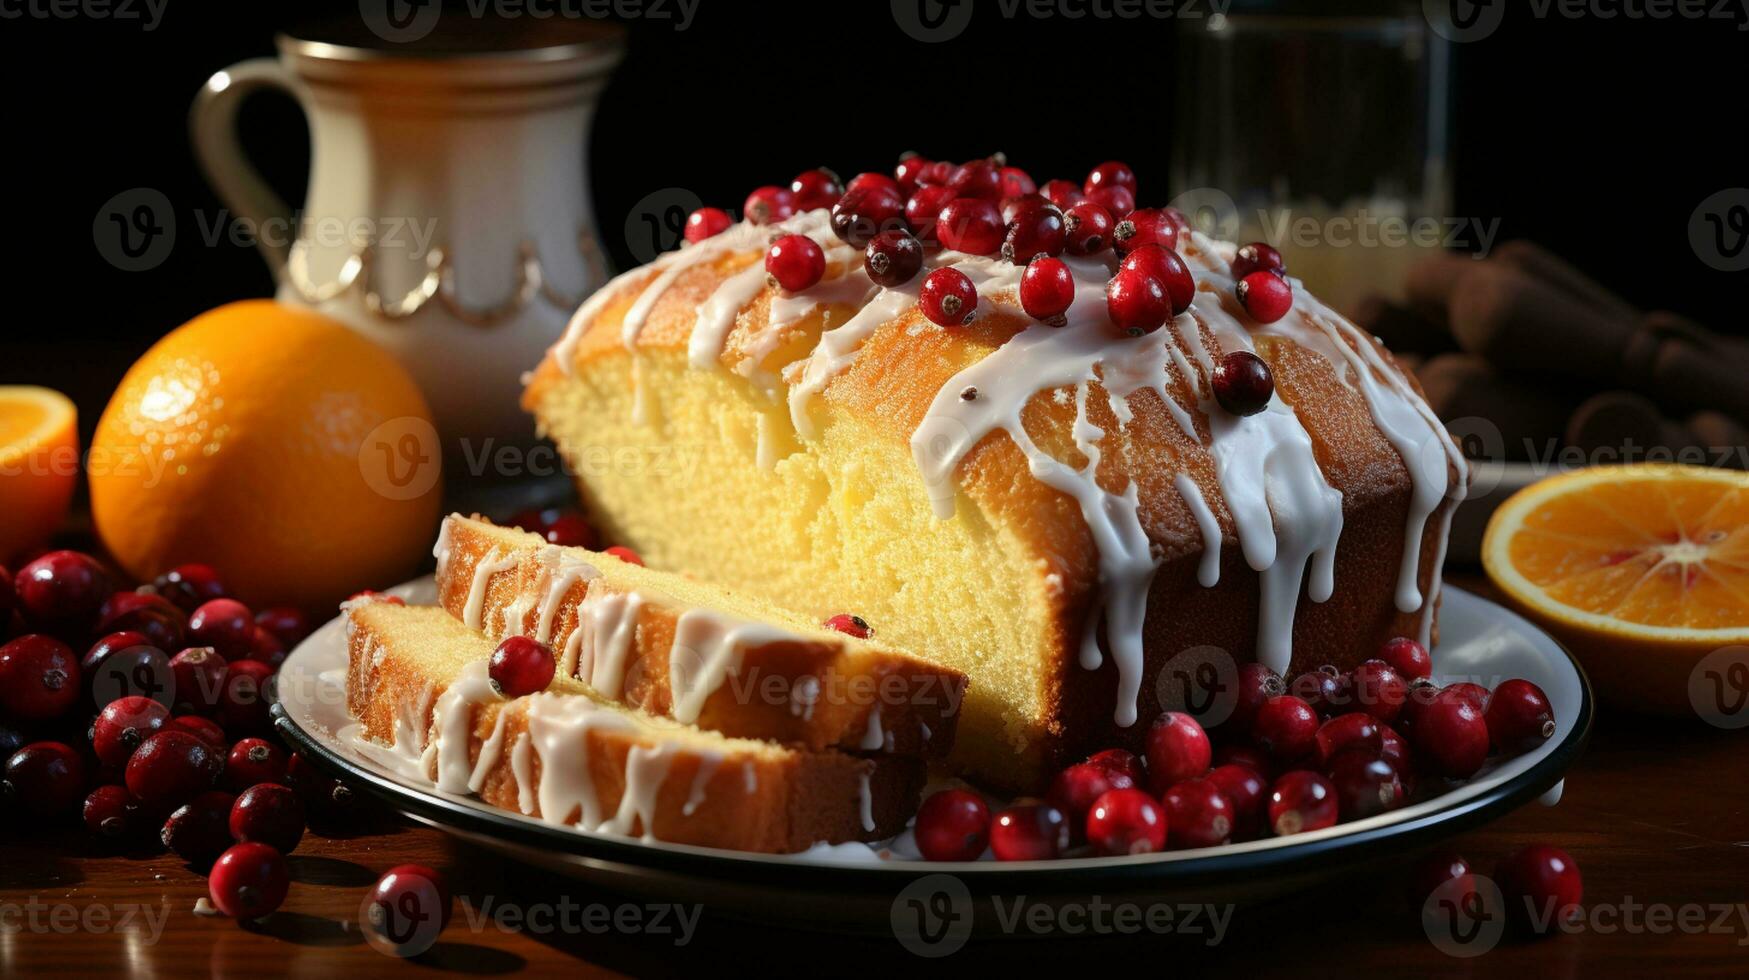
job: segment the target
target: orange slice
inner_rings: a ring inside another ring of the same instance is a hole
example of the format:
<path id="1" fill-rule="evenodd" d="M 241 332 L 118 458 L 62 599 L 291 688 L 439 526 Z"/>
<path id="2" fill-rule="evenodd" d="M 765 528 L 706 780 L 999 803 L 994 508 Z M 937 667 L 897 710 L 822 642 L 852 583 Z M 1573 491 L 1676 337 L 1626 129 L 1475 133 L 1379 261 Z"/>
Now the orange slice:
<path id="1" fill-rule="evenodd" d="M 0 386 L 0 562 L 7 562 L 26 550 L 45 543 L 64 521 L 78 475 L 79 461 L 75 406 L 64 395 L 46 388 L 30 386 Z"/>
<path id="2" fill-rule="evenodd" d="M 1488 574 L 1514 605 L 1566 642 L 1585 665 L 1601 696 L 1616 702 L 1677 712 L 1689 710 L 1688 678 L 1698 660 L 1721 648 L 1749 644 L 1749 473 L 1678 465 L 1632 465 L 1587 468 L 1539 482 L 1510 497 L 1490 518 L 1482 557 Z"/>

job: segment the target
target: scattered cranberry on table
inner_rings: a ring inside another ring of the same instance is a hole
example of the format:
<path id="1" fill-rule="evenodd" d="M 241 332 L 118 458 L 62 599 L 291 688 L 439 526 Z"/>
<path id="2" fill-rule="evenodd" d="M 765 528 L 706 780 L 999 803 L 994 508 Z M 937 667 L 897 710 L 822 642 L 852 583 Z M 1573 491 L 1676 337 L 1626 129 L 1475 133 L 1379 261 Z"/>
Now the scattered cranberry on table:
<path id="1" fill-rule="evenodd" d="M 1555 928 L 1580 914 L 1583 891 L 1582 877 L 1575 861 L 1563 850 L 1549 845 L 1534 844 L 1504 858 L 1496 867 L 1495 878 L 1505 902 L 1509 921 L 1531 932 L 1545 932 Z"/>
<path id="2" fill-rule="evenodd" d="M 234 791 L 241 792 L 255 785 L 265 783 L 282 783 L 286 779 L 287 763 L 286 753 L 277 746 L 262 738 L 249 737 L 241 739 L 231 746 L 227 756 L 223 777 L 225 785 Z"/>
<path id="3" fill-rule="evenodd" d="M 417 955 L 432 944 L 437 936 L 450 922 L 453 904 L 449 887 L 441 874 L 429 867 L 415 864 L 404 864 L 392 868 L 381 876 L 372 887 L 360 925 L 402 955 Z"/>
<path id="4" fill-rule="evenodd" d="M 142 802 L 159 807 L 174 807 L 213 787 L 222 771 L 224 757 L 220 750 L 192 734 L 176 730 L 161 730 L 145 739 L 126 763 L 125 780 L 128 789 Z"/>
<path id="5" fill-rule="evenodd" d="M 35 817 L 52 818 L 68 813 L 85 795 L 87 769 L 84 760 L 77 751 L 65 743 L 49 741 L 27 743 L 9 756 L 0 775 L 14 806 Z"/>
<path id="6" fill-rule="evenodd" d="M 226 915 L 239 919 L 253 919 L 269 914 L 281 905 L 289 888 L 289 876 L 285 859 L 275 848 L 260 843 L 246 842 L 231 846 L 215 861 L 209 874 L 209 895 L 213 905 Z"/>
<path id="7" fill-rule="evenodd" d="M 228 818 L 229 833 L 239 842 L 257 842 L 266 844 L 283 854 L 292 852 L 301 839 L 306 825 L 304 809 L 296 793 L 289 787 L 274 783 L 259 783 L 244 790 L 237 796 Z"/>
<path id="8" fill-rule="evenodd" d="M 83 821 L 90 832 L 97 836 L 113 840 L 121 840 L 132 836 L 143 818 L 142 806 L 125 787 L 117 785 L 100 785 L 85 797 L 81 812 Z"/>
<path id="9" fill-rule="evenodd" d="M 230 832 L 229 819 L 236 798 L 232 794 L 217 790 L 209 790 L 198 794 L 175 809 L 164 823 L 159 833 L 160 842 L 170 851 L 204 872 L 209 868 L 214 860 L 235 842 Z"/>

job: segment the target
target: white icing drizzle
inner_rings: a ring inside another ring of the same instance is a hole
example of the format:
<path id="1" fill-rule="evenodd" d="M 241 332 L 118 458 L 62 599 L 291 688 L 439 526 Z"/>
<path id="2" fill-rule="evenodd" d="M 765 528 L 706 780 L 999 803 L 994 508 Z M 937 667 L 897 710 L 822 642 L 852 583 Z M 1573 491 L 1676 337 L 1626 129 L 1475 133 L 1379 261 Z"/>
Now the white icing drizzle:
<path id="1" fill-rule="evenodd" d="M 623 791 L 616 814 L 598 829 L 617 834 L 630 834 L 635 827 L 641 828 L 641 837 L 647 841 L 654 840 L 654 820 L 659 791 L 669 772 L 677 748 L 672 742 L 661 742 L 653 746 L 635 745 L 628 750 Z"/>
<path id="2" fill-rule="evenodd" d="M 678 721 L 689 724 L 697 720 L 705 702 L 724 682 L 730 673 L 738 671 L 742 652 L 747 646 L 796 639 L 795 634 L 761 623 L 737 620 L 710 609 L 692 608 L 684 611 L 677 620 L 669 656 L 669 681 L 672 692 L 672 716 Z"/>
<path id="3" fill-rule="evenodd" d="M 689 790 L 688 797 L 682 809 L 683 816 L 691 816 L 705 799 L 706 789 L 711 779 L 719 769 L 723 760 L 719 753 L 711 752 L 701 752 L 695 773 Z"/>
<path id="4" fill-rule="evenodd" d="M 689 364 L 696 369 L 708 369 L 716 365 L 742 308 L 749 304 L 765 286 L 767 274 L 762 262 L 757 261 L 728 279 L 699 307 L 697 321 L 689 338 Z"/>
<path id="5" fill-rule="evenodd" d="M 536 801 L 533 783 L 532 762 L 532 745 L 529 733 L 523 730 L 518 736 L 513 746 L 511 756 L 512 773 L 516 784 L 518 796 L 518 807 L 521 813 L 528 815 L 534 814 Z"/>
<path id="6" fill-rule="evenodd" d="M 818 434 L 807 408 L 829 380 L 848 368 L 865 340 L 880 326 L 898 317 L 917 303 L 923 276 L 919 275 L 900 287 L 881 290 L 870 302 L 843 324 L 823 333 L 818 344 L 805 362 L 800 378 L 789 390 L 788 403 L 791 420 L 797 432 L 808 439 Z"/>
<path id="7" fill-rule="evenodd" d="M 866 751 L 880 750 L 884 747 L 890 747 L 890 733 L 883 733 L 881 717 L 878 707 L 871 707 L 865 733 L 859 744 L 859 748 Z"/>
<path id="8" fill-rule="evenodd" d="M 1206 502 L 1197 483 L 1186 473 L 1180 472 L 1175 477 L 1174 485 L 1190 509 L 1203 538 L 1204 548 L 1198 567 L 1198 581 L 1204 588 L 1211 588 L 1217 585 L 1219 580 L 1222 536 L 1219 524 Z"/>
<path id="9" fill-rule="evenodd" d="M 542 770 L 535 793 L 542 819 L 554 823 L 569 823 L 587 830 L 599 830 L 604 822 L 591 768 L 589 737 L 592 731 L 636 732 L 637 726 L 625 716 L 606 710 L 583 696 L 540 693 L 525 699 L 527 730 Z M 573 811 L 579 815 L 577 820 L 568 820 Z"/>
<path id="10" fill-rule="evenodd" d="M 591 581 L 600 577 L 600 571 L 567 549 L 552 547 L 541 552 L 541 560 L 546 569 L 547 581 L 545 594 L 541 604 L 535 639 L 543 644 L 550 643 L 554 626 L 564 598 L 579 581 Z"/>
<path id="11" fill-rule="evenodd" d="M 643 601 L 636 592 L 616 593 L 592 587 L 578 607 L 578 621 L 567 642 L 561 663 L 562 672 L 585 682 L 605 697 L 616 698 L 621 696 L 628 663 L 635 647 L 636 629 Z"/>
<path id="12" fill-rule="evenodd" d="M 866 769 L 860 774 L 859 793 L 859 802 L 861 822 L 864 830 L 868 832 L 875 831 L 876 825 L 872 810 L 872 795 L 870 777 L 870 772 Z"/>
<path id="13" fill-rule="evenodd" d="M 495 729 L 494 757 L 489 758 L 486 746 L 482 747 L 477 768 L 468 759 L 474 706 L 498 697 L 490 682 L 486 660 L 468 663 L 437 700 L 433 718 L 434 744 L 436 763 L 436 784 L 438 789 L 453 793 L 477 791 L 473 783 L 477 772 L 481 780 L 496 760 L 495 753 L 502 742 L 502 711 Z"/>
<path id="14" fill-rule="evenodd" d="M 463 623 L 471 628 L 480 630 L 484 602 L 489 581 L 492 575 L 512 569 L 518 564 L 515 555 L 506 553 L 495 547 L 475 568 L 469 594 L 464 608 Z"/>

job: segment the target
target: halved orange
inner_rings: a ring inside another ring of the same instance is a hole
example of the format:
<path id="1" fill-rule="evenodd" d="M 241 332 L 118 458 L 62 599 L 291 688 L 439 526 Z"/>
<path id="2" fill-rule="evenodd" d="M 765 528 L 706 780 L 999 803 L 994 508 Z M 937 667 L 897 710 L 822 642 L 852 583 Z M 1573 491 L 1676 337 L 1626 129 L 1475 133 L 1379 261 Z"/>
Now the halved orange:
<path id="1" fill-rule="evenodd" d="M 59 392 L 35 386 L 0 386 L 0 562 L 7 562 L 25 550 L 45 543 L 64 521 L 79 471 L 79 452 L 74 404 Z"/>
<path id="2" fill-rule="evenodd" d="M 1483 560 L 1489 576 L 1519 609 L 1561 638 L 1583 662 L 1600 695 L 1609 701 L 1674 712 L 1690 711 L 1689 678 L 1698 660 L 1721 648 L 1749 644 L 1749 473 L 1690 466 L 1644 464 L 1586 468 L 1539 482 L 1513 495 L 1491 517 L 1483 544 Z"/>

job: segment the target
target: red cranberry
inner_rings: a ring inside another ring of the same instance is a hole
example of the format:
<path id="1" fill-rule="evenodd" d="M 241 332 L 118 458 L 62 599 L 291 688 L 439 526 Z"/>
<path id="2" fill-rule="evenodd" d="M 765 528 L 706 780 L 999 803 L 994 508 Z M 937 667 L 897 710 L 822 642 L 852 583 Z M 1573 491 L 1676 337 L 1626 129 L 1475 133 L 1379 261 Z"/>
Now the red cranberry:
<path id="1" fill-rule="evenodd" d="M 992 255 L 997 253 L 1002 243 L 1004 231 L 999 210 L 994 202 L 982 198 L 960 197 L 952 200 L 940 211 L 935 228 L 936 235 L 945 247 L 975 255 Z"/>
<path id="2" fill-rule="evenodd" d="M 1251 351 L 1238 350 L 1227 353 L 1216 367 L 1212 379 L 1212 387 L 1216 398 L 1224 410 L 1239 416 L 1254 415 L 1264 410 L 1274 392 L 1273 374 L 1268 364 Z"/>
<path id="3" fill-rule="evenodd" d="M 279 606 L 261 610 L 256 615 L 256 626 L 266 630 L 278 639 L 288 649 L 296 646 L 313 631 L 308 616 L 301 610 L 293 607 Z"/>
<path id="4" fill-rule="evenodd" d="M 1086 200 L 1099 205 L 1113 215 L 1127 215 L 1136 209 L 1136 200 L 1134 192 L 1121 186 L 1105 185 L 1087 193 Z"/>
<path id="5" fill-rule="evenodd" d="M 1065 250 L 1072 255 L 1082 256 L 1096 254 L 1110 246 L 1114 223 L 1109 213 L 1097 204 L 1082 202 L 1068 207 L 1064 215 L 1065 235 Z"/>
<path id="6" fill-rule="evenodd" d="M 351 809 L 355 801 L 354 796 L 350 788 L 319 770 L 302 755 L 294 752 L 288 761 L 286 783 L 298 792 L 309 812 L 315 816 L 337 816 Z"/>
<path id="7" fill-rule="evenodd" d="M 60 717 L 78 701 L 81 693 L 79 663 L 72 650 L 60 641 L 46 635 L 30 634 L 13 640 L 0 648 L 0 711 L 11 718 L 22 721 L 46 721 Z"/>
<path id="8" fill-rule="evenodd" d="M 925 859 L 933 861 L 975 861 L 983 852 L 989 839 L 990 811 L 984 800 L 975 793 L 965 790 L 949 789 L 936 792 L 924 801 L 918 811 L 914 826 L 914 836 L 919 850 Z"/>
<path id="9" fill-rule="evenodd" d="M 169 708 L 150 698 L 136 695 L 123 697 L 112 702 L 100 711 L 92 727 L 92 744 L 95 755 L 103 764 L 111 766 L 123 766 L 142 742 L 163 727 L 170 715 Z"/>
<path id="10" fill-rule="evenodd" d="M 1332 716 L 1342 704 L 1342 687 L 1339 674 L 1332 665 L 1323 665 L 1298 675 L 1287 686 L 1287 692 L 1303 699 L 1321 715 Z"/>
<path id="11" fill-rule="evenodd" d="M 905 229 L 888 229 L 875 236 L 867 245 L 864 263 L 866 272 L 875 284 L 889 288 L 900 286 L 914 278 L 921 270 L 924 259 L 924 250 L 921 242 Z"/>
<path id="12" fill-rule="evenodd" d="M 16 594 L 12 574 L 4 565 L 0 565 L 0 623 L 4 623 L 13 611 L 16 603 Z"/>
<path id="13" fill-rule="evenodd" d="M 1304 757 L 1314 751 L 1319 723 L 1317 714 L 1305 700 L 1291 695 L 1282 695 L 1268 700 L 1259 709 L 1252 725 L 1252 740 L 1278 762 L 1289 763 Z"/>
<path id="14" fill-rule="evenodd" d="M 17 610 L 31 627 L 54 634 L 82 639 L 96 622 L 104 601 L 113 590 L 108 572 L 92 557 L 75 551 L 62 550 L 48 552 L 30 562 L 18 571 L 13 583 Z"/>
<path id="15" fill-rule="evenodd" d="M 1376 756 L 1382 748 L 1381 723 L 1371 715 L 1361 711 L 1354 711 L 1333 718 L 1320 725 L 1315 736 L 1317 763 L 1326 766 L 1340 753 L 1350 750 L 1356 750 L 1370 756 Z"/>
<path id="16" fill-rule="evenodd" d="M 1126 855 L 1158 852 L 1164 848 L 1167 835 L 1167 815 L 1161 803 L 1141 789 L 1111 789 L 1097 798 L 1087 812 L 1085 827 L 1086 838 L 1098 853 L 1106 855 Z"/>
<path id="17" fill-rule="evenodd" d="M 907 224 L 921 241 L 932 244 L 937 241 L 936 229 L 939 213 L 953 198 L 952 189 L 942 186 L 920 187 L 905 204 L 904 217 Z"/>
<path id="18" fill-rule="evenodd" d="M 1100 187 L 1119 186 L 1126 188 L 1133 194 L 1137 188 L 1136 176 L 1131 168 L 1123 162 L 1113 160 L 1101 163 L 1092 169 L 1084 180 L 1083 187 L 1084 191 L 1090 194 Z"/>
<path id="19" fill-rule="evenodd" d="M 1293 300 L 1291 287 L 1285 279 L 1268 272 L 1254 272 L 1238 281 L 1235 288 L 1237 298 L 1247 314 L 1260 323 L 1272 323 L 1284 317 L 1291 307 Z"/>
<path id="20" fill-rule="evenodd" d="M 447 883 L 437 871 L 423 865 L 405 864 L 390 869 L 373 886 L 361 924 L 400 955 L 413 956 L 431 947 L 437 936 L 449 923 L 452 912 L 452 898 Z"/>
<path id="21" fill-rule="evenodd" d="M 1492 692 L 1482 685 L 1470 682 L 1459 682 L 1447 686 L 1444 691 L 1468 701 L 1480 712 L 1485 713 L 1491 700 Z"/>
<path id="22" fill-rule="evenodd" d="M 819 245 L 806 235 L 790 234 L 777 238 L 766 251 L 765 264 L 769 282 L 792 292 L 806 290 L 819 282 L 825 273 L 826 264 L 824 252 Z"/>
<path id="23" fill-rule="evenodd" d="M 1188 267 L 1174 250 L 1155 244 L 1145 244 L 1132 249 L 1120 265 L 1120 269 L 1137 269 L 1154 277 L 1163 285 L 1171 302 L 1172 315 L 1176 316 L 1188 310 L 1194 298 L 1196 286 Z"/>
<path id="24" fill-rule="evenodd" d="M 1268 806 L 1270 827 L 1278 837 L 1327 828 L 1337 823 L 1339 812 L 1335 791 L 1329 781 L 1322 776 L 1308 770 L 1293 770 L 1278 778 L 1271 790 Z"/>
<path id="25" fill-rule="evenodd" d="M 1405 786 L 1412 789 L 1413 779 L 1413 756 L 1408 742 L 1392 726 L 1381 723 L 1379 727 L 1380 742 L 1378 755 L 1393 766 L 1404 780 Z"/>
<path id="26" fill-rule="evenodd" d="M 1409 682 L 1430 677 L 1432 672 L 1431 658 L 1426 648 L 1414 639 L 1406 637 L 1396 637 L 1384 642 L 1378 657 L 1393 668 L 1405 681 Z"/>
<path id="27" fill-rule="evenodd" d="M 809 211 L 822 208 L 830 208 L 845 192 L 837 175 L 826 168 L 816 168 L 797 175 L 790 183 L 793 204 L 797 211 Z"/>
<path id="28" fill-rule="evenodd" d="M 103 665 L 111 656 L 120 651 L 135 647 L 153 646 L 150 640 L 144 633 L 135 630 L 126 630 L 108 634 L 101 637 L 90 647 L 80 662 L 81 678 L 96 676 Z"/>
<path id="29" fill-rule="evenodd" d="M 1451 778 L 1466 779 L 1475 774 L 1485 762 L 1490 745 L 1488 728 L 1482 711 L 1462 695 L 1446 690 L 1416 715 L 1413 736 L 1417 759 L 1425 761 L 1434 772 Z"/>
<path id="30" fill-rule="evenodd" d="M 645 563 L 639 554 L 630 548 L 618 545 L 605 548 L 604 553 L 632 565 L 643 566 Z"/>
<path id="31" fill-rule="evenodd" d="M 153 591 L 173 603 L 185 614 L 189 614 L 206 602 L 227 596 L 227 591 L 214 567 L 206 564 L 192 563 L 177 566 L 157 577 L 153 583 Z"/>
<path id="32" fill-rule="evenodd" d="M 920 155 L 912 154 L 901 158 L 894 171 L 894 179 L 901 191 L 911 193 L 918 189 L 919 177 L 932 162 Z"/>
<path id="33" fill-rule="evenodd" d="M 223 913 L 236 919 L 252 919 L 264 916 L 277 909 L 285 898 L 290 883 L 285 858 L 271 846 L 255 842 L 243 842 L 230 847 L 214 862 L 209 877 L 209 895 L 213 904 Z"/>
<path id="34" fill-rule="evenodd" d="M 1046 205 L 1023 213 L 1008 225 L 1000 249 L 1003 258 L 1016 264 L 1025 264 L 1038 256 L 1056 256 L 1065 248 L 1065 234 L 1062 213 L 1053 206 Z"/>
<path id="35" fill-rule="evenodd" d="M 1232 808 L 1232 839 L 1247 840 L 1259 836 L 1265 824 L 1267 795 L 1269 787 L 1261 773 L 1245 765 L 1230 764 L 1215 766 L 1205 778 L 1225 796 Z"/>
<path id="36" fill-rule="evenodd" d="M 902 186 L 901 182 L 887 175 L 875 172 L 863 172 L 856 175 L 845 185 L 844 193 L 873 190 L 888 192 L 902 197 L 910 191 Z"/>
<path id="37" fill-rule="evenodd" d="M 86 765 L 78 752 L 64 743 L 49 741 L 28 743 L 9 756 L 0 777 L 12 806 L 21 808 L 30 815 L 41 818 L 56 817 L 71 810 L 83 797 L 86 787 Z"/>
<path id="38" fill-rule="evenodd" d="M 301 839 L 305 828 L 305 817 L 303 807 L 296 793 L 289 786 L 273 783 L 260 783 L 243 790 L 236 799 L 229 815 L 228 824 L 232 837 L 240 842 L 254 841 L 267 844 L 283 854 L 291 852 Z"/>
<path id="39" fill-rule="evenodd" d="M 1005 197 L 1001 200 L 999 207 L 1001 218 L 1005 226 L 1013 224 L 1021 216 L 1041 208 L 1049 208 L 1061 215 L 1061 210 L 1056 208 L 1049 200 L 1036 192 Z"/>
<path id="40" fill-rule="evenodd" d="M 1166 220 L 1170 222 L 1176 231 L 1181 241 L 1190 235 L 1192 230 L 1189 220 L 1183 212 L 1173 206 L 1160 209 Z"/>
<path id="41" fill-rule="evenodd" d="M 175 697 L 174 704 L 178 710 L 206 714 L 216 711 L 229 669 L 226 660 L 210 647 L 194 647 L 182 651 L 169 661 L 174 681 Z"/>
<path id="42" fill-rule="evenodd" d="M 523 636 L 510 636 L 501 642 L 491 655 L 488 666 L 490 682 L 495 691 L 503 697 L 514 698 L 532 694 L 545 690 L 552 681 L 555 673 L 555 660 L 551 648 L 529 637 Z"/>
<path id="43" fill-rule="evenodd" d="M 748 220 L 757 225 L 766 225 L 778 223 L 788 219 L 795 213 L 793 194 L 787 189 L 771 185 L 764 185 L 751 192 L 744 202 L 743 211 Z"/>
<path id="44" fill-rule="evenodd" d="M 881 232 L 899 227 L 905 212 L 906 201 L 896 192 L 876 185 L 845 194 L 832 208 L 830 222 L 835 235 L 854 248 L 863 249 Z"/>
<path id="45" fill-rule="evenodd" d="M 1453 851 L 1441 850 L 1429 854 L 1417 861 L 1411 869 L 1405 895 L 1411 908 L 1419 912 L 1435 892 L 1445 888 L 1443 895 L 1457 901 L 1461 908 L 1465 899 L 1475 891 L 1475 883 L 1470 864 L 1465 858 Z M 1447 887 L 1455 879 L 1459 884 Z"/>
<path id="46" fill-rule="evenodd" d="M 1123 336 L 1140 336 L 1153 332 L 1165 324 L 1171 315 L 1171 302 L 1161 281 L 1139 270 L 1130 269 L 1120 271 L 1107 283 L 1107 309 L 1111 325 Z"/>
<path id="47" fill-rule="evenodd" d="M 1117 747 L 1096 752 L 1085 760 L 1087 764 L 1099 766 L 1128 778 L 1133 786 L 1143 783 L 1144 767 L 1142 761 L 1129 751 Z"/>
<path id="48" fill-rule="evenodd" d="M 255 625 L 253 613 L 241 603 L 231 599 L 216 599 L 203 604 L 190 615 L 188 634 L 192 645 L 211 647 L 227 660 L 235 660 L 245 658 L 252 649 Z"/>
<path id="49" fill-rule="evenodd" d="M 181 731 L 193 735 L 217 750 L 224 751 L 229 743 L 223 729 L 215 722 L 208 718 L 196 715 L 179 715 L 166 722 L 163 730 Z"/>
<path id="50" fill-rule="evenodd" d="M 1250 769 L 1266 779 L 1272 777 L 1275 771 L 1273 760 L 1264 752 L 1250 745 L 1234 744 L 1223 744 L 1215 749 L 1211 762 L 1214 767 L 1229 765 L 1238 765 Z"/>
<path id="51" fill-rule="evenodd" d="M 927 164 L 920 173 L 918 180 L 919 184 L 934 186 L 941 185 L 946 185 L 958 167 L 950 161 L 934 161 Z"/>
<path id="52" fill-rule="evenodd" d="M 1233 832 L 1235 806 L 1215 783 L 1205 778 L 1197 778 L 1178 783 L 1166 791 L 1163 799 L 1167 820 L 1169 842 L 1173 848 L 1195 848 L 1221 845 L 1229 842 Z"/>
<path id="53" fill-rule="evenodd" d="M 160 595 L 127 591 L 114 593 L 104 604 L 99 617 L 97 633 L 110 634 L 126 631 L 136 631 L 145 635 L 151 645 L 161 650 L 179 649 L 185 642 L 188 617 L 182 610 Z"/>
<path id="54" fill-rule="evenodd" d="M 919 303 L 920 309 L 929 320 L 941 326 L 952 327 L 969 322 L 977 305 L 977 293 L 971 281 L 963 272 L 951 267 L 942 267 L 931 272 L 924 278 Z"/>
<path id="55" fill-rule="evenodd" d="M 574 512 L 560 512 L 548 523 L 543 534 L 549 544 L 564 547 L 593 548 L 596 543 L 596 535 L 594 529 L 582 515 Z"/>
<path id="56" fill-rule="evenodd" d="M 1254 719 L 1258 710 L 1268 699 L 1286 693 L 1281 676 L 1265 665 L 1254 661 L 1240 665 L 1236 686 L 1236 698 L 1231 715 L 1218 727 L 1222 735 L 1249 736 Z"/>
<path id="57" fill-rule="evenodd" d="M 160 840 L 165 847 L 186 861 L 204 870 L 234 842 L 229 829 L 229 816 L 236 797 L 215 789 L 200 793 L 172 812 L 160 831 Z"/>
<path id="58" fill-rule="evenodd" d="M 711 207 L 700 207 L 689 214 L 684 227 L 683 235 L 687 242 L 696 243 L 714 236 L 728 229 L 733 222 L 729 214 L 722 209 Z"/>
<path id="59" fill-rule="evenodd" d="M 272 633 L 257 625 L 254 629 L 252 644 L 246 659 L 264 663 L 276 671 L 286 658 L 287 654 L 283 643 Z"/>
<path id="60" fill-rule="evenodd" d="M 1177 249 L 1178 239 L 1176 228 L 1163 212 L 1157 209 L 1139 209 L 1131 212 L 1118 222 L 1113 231 L 1113 246 L 1119 255 L 1125 255 L 1145 245 L 1157 245 L 1169 251 Z"/>
<path id="61" fill-rule="evenodd" d="M 82 808 L 82 818 L 88 830 L 94 834 L 114 840 L 129 837 L 138 829 L 142 814 L 141 806 L 124 787 L 116 785 L 103 785 L 96 788 L 85 798 Z"/>
<path id="62" fill-rule="evenodd" d="M 996 202 L 1003 196 L 1003 183 L 999 169 L 986 160 L 977 160 L 960 165 L 948 178 L 947 185 L 955 191 L 956 196 Z"/>
<path id="63" fill-rule="evenodd" d="M 1148 774 L 1156 791 L 1162 791 L 1173 785 L 1202 775 L 1208 771 L 1212 755 L 1209 739 L 1199 723 L 1189 715 L 1181 712 L 1168 712 L 1161 715 L 1152 725 L 1146 736 L 1146 754 Z"/>
<path id="64" fill-rule="evenodd" d="M 1536 844 L 1527 847 L 1503 859 L 1496 867 L 1495 878 L 1505 901 L 1508 916 L 1519 926 L 1535 932 L 1545 931 L 1580 915 L 1583 892 L 1583 882 L 1578 866 L 1564 850 L 1547 845 Z"/>
<path id="65" fill-rule="evenodd" d="M 1097 798 L 1114 789 L 1130 789 L 1137 785 L 1131 773 L 1099 764 L 1084 762 L 1067 767 L 1054 778 L 1047 794 L 1048 801 L 1060 808 L 1078 825 Z"/>
<path id="66" fill-rule="evenodd" d="M 262 732 L 268 728 L 268 702 L 265 691 L 266 683 L 275 671 L 269 665 L 253 660 L 240 660 L 229 664 L 217 707 L 217 719 L 226 729 L 236 732 Z"/>
<path id="67" fill-rule="evenodd" d="M 1040 193 L 1052 203 L 1066 211 L 1085 201 L 1086 196 L 1078 185 L 1071 181 L 1059 179 L 1055 179 L 1046 182 L 1040 189 Z"/>
<path id="68" fill-rule="evenodd" d="M 825 627 L 851 636 L 860 639 L 867 639 L 872 636 L 872 628 L 862 617 L 852 614 L 843 613 L 832 616 L 824 623 Z"/>
<path id="69" fill-rule="evenodd" d="M 1390 723 L 1399 716 L 1407 696 L 1408 685 L 1398 673 L 1382 660 L 1373 659 L 1361 663 L 1347 677 L 1344 689 L 1348 704 L 1358 710 L 1366 712 L 1383 722 Z"/>
<path id="70" fill-rule="evenodd" d="M 1511 679 L 1498 684 L 1489 698 L 1484 716 L 1494 750 L 1509 755 L 1517 755 L 1534 749 L 1553 737 L 1556 727 L 1552 708 L 1547 697 L 1537 685 L 1522 679 Z"/>
<path id="71" fill-rule="evenodd" d="M 127 762 L 124 781 L 133 795 L 146 804 L 164 808 L 179 805 L 201 792 L 213 788 L 225 763 L 222 752 L 193 735 L 179 730 L 160 730 L 145 739 Z"/>
<path id="72" fill-rule="evenodd" d="M 996 859 L 1004 861 L 1043 860 L 1055 859 L 1069 848 L 1072 836 L 1068 818 L 1061 809 L 1048 803 L 1035 803 L 1017 804 L 996 814 L 990 829 L 989 846 Z"/>
<path id="73" fill-rule="evenodd" d="M 1053 326 L 1066 325 L 1066 312 L 1074 300 L 1075 285 L 1072 273 L 1066 264 L 1057 258 L 1045 256 L 1031 260 L 1022 274 L 1018 292 L 1022 308 L 1029 316 Z"/>
<path id="74" fill-rule="evenodd" d="M 1001 192 L 1003 196 L 1009 197 L 1036 193 L 1037 185 L 1029 174 L 1021 168 L 1010 166 L 1004 166 L 999 169 Z"/>
<path id="75" fill-rule="evenodd" d="M 243 738 L 230 748 L 224 770 L 224 782 L 231 790 L 240 792 L 252 786 L 267 783 L 284 783 L 286 778 L 287 760 L 284 752 L 274 744 L 260 738 Z"/>
<path id="76" fill-rule="evenodd" d="M 1244 279 L 1253 272 L 1264 271 L 1280 274 L 1285 273 L 1285 264 L 1279 251 L 1266 243 L 1254 242 L 1238 248 L 1230 265 L 1231 276 L 1236 280 Z"/>
<path id="77" fill-rule="evenodd" d="M 1327 775 L 1335 791 L 1342 820 L 1357 820 L 1394 809 L 1402 805 L 1406 797 L 1405 790 L 1397 772 L 1389 763 L 1370 752 L 1351 750 L 1339 754 L 1328 764 Z"/>

